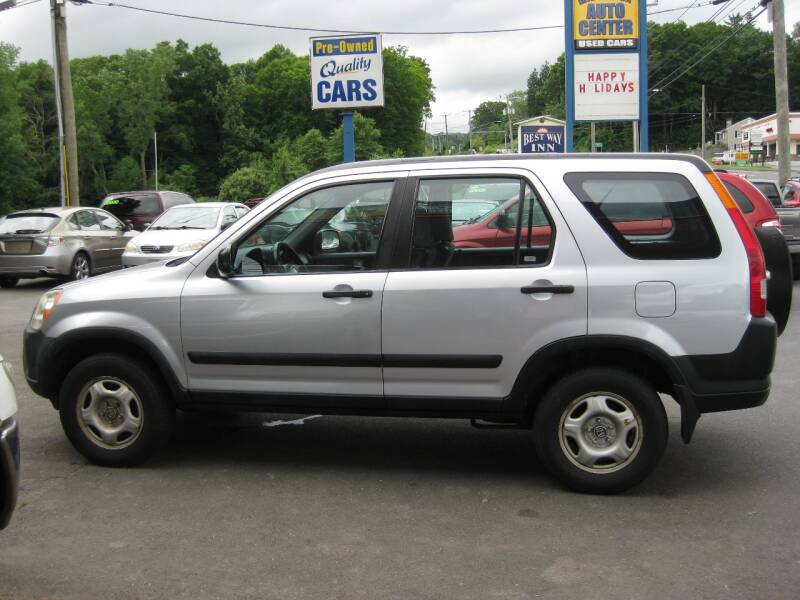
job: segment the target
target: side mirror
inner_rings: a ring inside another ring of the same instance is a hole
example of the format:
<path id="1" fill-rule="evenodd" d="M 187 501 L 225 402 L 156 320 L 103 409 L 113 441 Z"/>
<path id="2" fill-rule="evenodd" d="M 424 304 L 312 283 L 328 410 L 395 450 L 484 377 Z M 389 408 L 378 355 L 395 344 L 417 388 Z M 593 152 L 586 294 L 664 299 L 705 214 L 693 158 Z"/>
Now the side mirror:
<path id="1" fill-rule="evenodd" d="M 223 222 L 221 226 L 221 231 L 223 231 L 225 230 L 235 223 L 237 221 L 225 221 L 227 222 Z"/>
<path id="2" fill-rule="evenodd" d="M 225 278 L 230 277 L 234 275 L 234 271 L 232 259 L 232 250 L 230 245 L 226 245 L 218 252 L 216 263 L 217 269 L 220 275 Z"/>
<path id="3" fill-rule="evenodd" d="M 341 239 L 339 231 L 334 229 L 322 229 L 316 233 L 315 247 L 321 253 L 335 251 L 341 246 Z"/>
<path id="4" fill-rule="evenodd" d="M 153 223 L 148 222 L 143 224 L 143 231 L 147 230 L 151 225 Z"/>
<path id="5" fill-rule="evenodd" d="M 506 213 L 500 213 L 496 219 L 495 224 L 498 229 L 502 229 L 506 230 L 509 229 L 513 229 L 511 222 L 509 218 Z"/>

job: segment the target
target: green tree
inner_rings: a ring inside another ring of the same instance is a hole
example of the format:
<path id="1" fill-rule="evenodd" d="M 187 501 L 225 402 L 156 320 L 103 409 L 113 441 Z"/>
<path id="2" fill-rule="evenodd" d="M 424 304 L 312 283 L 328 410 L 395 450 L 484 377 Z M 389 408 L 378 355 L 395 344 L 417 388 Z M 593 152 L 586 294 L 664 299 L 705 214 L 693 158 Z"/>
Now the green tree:
<path id="1" fill-rule="evenodd" d="M 121 58 L 117 77 L 115 98 L 118 103 L 120 124 L 125 141 L 130 153 L 139 157 L 139 164 L 142 188 L 148 187 L 148 182 L 145 156 L 152 139 L 161 113 L 169 109 L 167 80 L 176 67 L 175 51 L 167 42 L 161 42 L 152 51 L 128 49 Z"/>
<path id="2" fill-rule="evenodd" d="M 168 172 L 164 177 L 162 187 L 169 190 L 182 192 L 195 197 L 203 194 L 198 188 L 196 169 L 192 164 L 182 164 L 177 169 Z"/>
<path id="3" fill-rule="evenodd" d="M 325 167 L 329 165 L 327 154 L 327 140 L 323 134 L 317 129 L 311 129 L 294 141 L 294 150 L 299 159 L 305 164 L 310 171 L 314 171 Z"/>
<path id="4" fill-rule="evenodd" d="M 136 160 L 129 156 L 125 156 L 113 166 L 107 185 L 109 192 L 117 192 L 133 190 L 138 188 L 140 181 L 140 174 L 139 167 Z"/>
<path id="5" fill-rule="evenodd" d="M 0 42 L 0 156 L 4 157 L 0 163 L 0 212 L 4 213 L 19 208 L 30 205 L 31 201 L 37 198 L 40 192 L 40 187 L 36 180 L 30 148 L 31 131 L 26 125 L 24 113 L 19 104 L 20 98 L 14 68 L 18 52 L 16 47 Z"/>
<path id="6" fill-rule="evenodd" d="M 269 193 L 273 192 L 308 172 L 308 168 L 288 143 L 283 143 L 273 154 L 271 161 L 270 176 L 270 186 Z"/>
<path id="7" fill-rule="evenodd" d="M 264 197 L 268 195 L 272 185 L 270 168 L 266 161 L 261 160 L 250 165 L 239 169 L 223 180 L 219 192 L 219 199 L 225 201 L 241 201 L 252 198 Z"/>
<path id="8" fill-rule="evenodd" d="M 384 149 L 381 143 L 381 132 L 376 126 L 374 120 L 355 112 L 353 119 L 355 146 L 355 159 L 361 161 L 384 157 Z M 340 164 L 343 160 L 343 133 L 342 126 L 339 126 L 331 135 L 328 141 L 328 150 L 327 155 L 329 164 Z"/>

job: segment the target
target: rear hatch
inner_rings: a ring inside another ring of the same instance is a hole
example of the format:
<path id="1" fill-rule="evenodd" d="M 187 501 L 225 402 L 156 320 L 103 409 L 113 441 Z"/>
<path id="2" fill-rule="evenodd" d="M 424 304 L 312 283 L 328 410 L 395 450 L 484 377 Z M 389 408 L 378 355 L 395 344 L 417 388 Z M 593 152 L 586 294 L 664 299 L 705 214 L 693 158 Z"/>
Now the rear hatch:
<path id="1" fill-rule="evenodd" d="M 51 213 L 36 212 L 34 213 L 17 213 L 9 215 L 0 222 L 0 255 L 35 255 L 44 253 L 50 236 L 49 232 L 59 223 L 60 219 L 58 215 Z"/>

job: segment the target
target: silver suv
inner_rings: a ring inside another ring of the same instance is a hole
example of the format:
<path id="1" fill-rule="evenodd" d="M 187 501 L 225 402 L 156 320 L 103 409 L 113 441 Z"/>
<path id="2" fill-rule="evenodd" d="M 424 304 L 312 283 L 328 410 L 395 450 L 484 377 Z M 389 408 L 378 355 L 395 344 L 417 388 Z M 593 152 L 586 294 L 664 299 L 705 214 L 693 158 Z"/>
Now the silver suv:
<path id="1" fill-rule="evenodd" d="M 510 156 L 377 161 L 330 168 L 301 178 L 279 191 L 191 256 L 67 285 L 43 294 L 25 333 L 26 378 L 35 392 L 51 400 L 73 445 L 92 462 L 113 467 L 140 464 L 168 440 L 176 408 L 467 418 L 478 426 L 531 428 L 541 461 L 566 484 L 579 491 L 616 492 L 636 484 L 654 469 L 666 446 L 668 423 L 659 393 L 671 396 L 681 406 L 683 440 L 689 441 L 700 413 L 760 406 L 768 397 L 778 326 L 768 310 L 765 253 L 776 256 L 772 280 L 790 286 L 788 256 L 780 232 L 763 247 L 708 164 L 691 156 L 661 155 L 569 155 L 540 158 Z M 503 200 L 491 218 L 462 222 L 458 204 L 473 197 L 498 197 Z"/>

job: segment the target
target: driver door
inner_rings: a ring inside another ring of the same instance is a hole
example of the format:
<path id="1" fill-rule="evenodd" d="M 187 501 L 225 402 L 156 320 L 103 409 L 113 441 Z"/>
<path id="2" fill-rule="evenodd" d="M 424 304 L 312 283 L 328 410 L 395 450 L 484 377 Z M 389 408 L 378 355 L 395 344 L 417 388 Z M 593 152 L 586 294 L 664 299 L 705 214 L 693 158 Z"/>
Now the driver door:
<path id="1" fill-rule="evenodd" d="M 225 278 L 216 274 L 212 259 L 192 273 L 181 296 L 181 331 L 190 391 L 196 399 L 219 404 L 230 403 L 265 408 L 305 407 L 376 408 L 384 406 L 381 364 L 381 307 L 392 236 L 388 216 L 390 205 L 395 207 L 406 173 L 377 178 L 359 179 L 305 190 L 241 231 L 230 240 L 235 275 Z"/>

